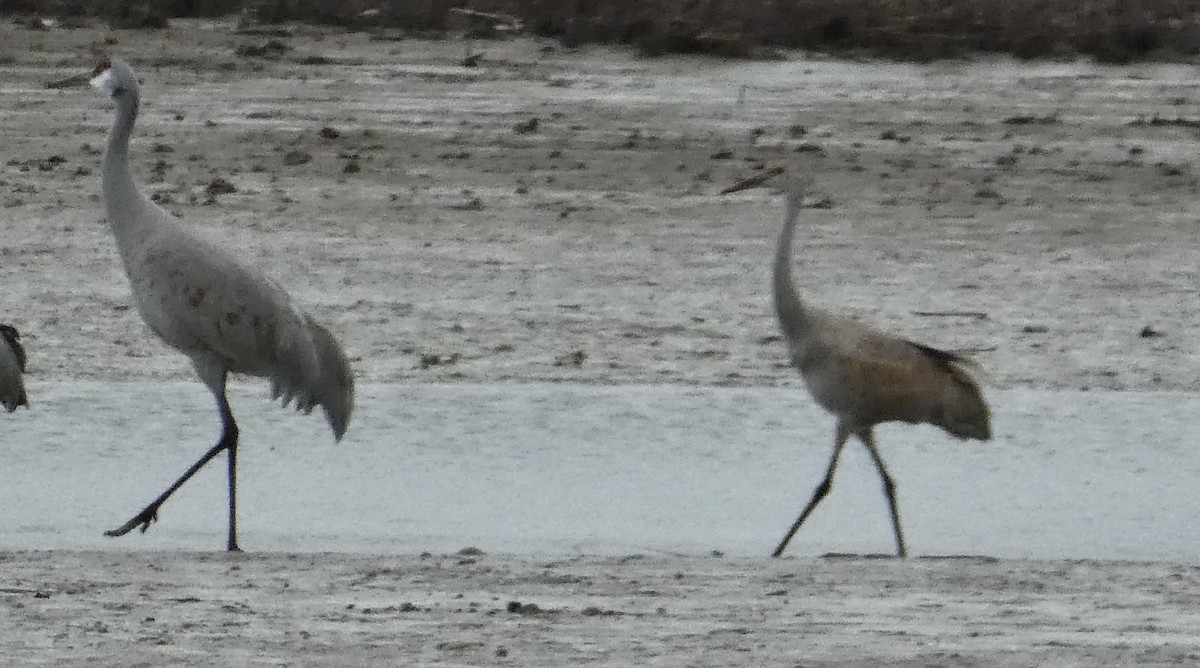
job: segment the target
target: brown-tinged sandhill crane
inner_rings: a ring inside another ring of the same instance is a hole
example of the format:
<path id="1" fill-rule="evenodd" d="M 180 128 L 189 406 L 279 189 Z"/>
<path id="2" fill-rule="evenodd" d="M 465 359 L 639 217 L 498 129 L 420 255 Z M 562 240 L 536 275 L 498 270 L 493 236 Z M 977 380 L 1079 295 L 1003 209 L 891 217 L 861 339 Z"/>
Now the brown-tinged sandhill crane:
<path id="1" fill-rule="evenodd" d="M 26 353 L 20 341 L 20 334 L 16 328 L 7 324 L 0 324 L 0 403 L 8 412 L 12 412 L 22 405 L 28 407 L 28 402 L 22 376 L 26 369 Z"/>
<path id="2" fill-rule="evenodd" d="M 831 488 L 838 460 L 849 437 L 857 436 L 866 447 L 880 475 L 889 504 L 898 556 L 908 555 L 900 523 L 894 483 L 878 451 L 872 430 L 876 424 L 895 421 L 932 424 L 961 439 L 991 440 L 990 412 L 972 375 L 973 363 L 961 356 L 893 336 L 856 321 L 814 308 L 799 297 L 792 276 L 792 241 L 803 197 L 803 189 L 795 185 L 787 196 L 784 222 L 774 260 L 773 283 L 776 316 L 789 349 L 792 364 L 798 369 L 815 401 L 837 418 L 833 452 L 825 477 L 771 556 L 780 557 L 792 537 Z"/>
<path id="3" fill-rule="evenodd" d="M 119 537 L 138 527 L 144 533 L 157 518 L 159 507 L 200 468 L 221 452 L 227 452 L 229 516 L 227 550 L 239 551 L 236 528 L 236 459 L 239 432 L 225 394 L 227 375 L 236 372 L 270 379 L 272 397 L 307 413 L 320 404 L 336 439 L 341 440 L 350 419 L 353 405 L 353 378 L 347 360 L 333 335 L 309 316 L 299 311 L 283 288 L 250 265 L 206 239 L 144 196 L 136 187 L 128 161 L 128 148 L 139 105 L 139 82 L 133 70 L 122 61 L 103 61 L 93 72 L 92 85 L 115 102 L 116 112 L 103 161 L 102 186 L 105 210 L 140 315 L 155 335 L 189 357 L 197 374 L 215 398 L 222 423 L 221 438 L 167 490 L 125 524 L 105 534 Z"/>

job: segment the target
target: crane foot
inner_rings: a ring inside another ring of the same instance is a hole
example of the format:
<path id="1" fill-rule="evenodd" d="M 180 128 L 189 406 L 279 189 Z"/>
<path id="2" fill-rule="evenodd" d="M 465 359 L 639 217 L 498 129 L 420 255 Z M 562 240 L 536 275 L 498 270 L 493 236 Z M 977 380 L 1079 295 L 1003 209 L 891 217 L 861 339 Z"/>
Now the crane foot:
<path id="1" fill-rule="evenodd" d="M 139 528 L 140 532 L 145 533 L 151 524 L 157 521 L 157 508 L 152 507 L 144 510 L 122 526 L 105 532 L 105 536 L 116 537 L 123 536 L 135 528 Z"/>

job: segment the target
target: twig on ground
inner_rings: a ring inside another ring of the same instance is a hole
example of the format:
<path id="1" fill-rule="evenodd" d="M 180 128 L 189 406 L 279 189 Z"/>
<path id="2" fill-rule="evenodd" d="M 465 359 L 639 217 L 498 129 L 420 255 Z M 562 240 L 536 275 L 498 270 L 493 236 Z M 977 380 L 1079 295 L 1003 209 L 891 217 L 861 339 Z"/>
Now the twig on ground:
<path id="1" fill-rule="evenodd" d="M 926 317 L 964 317 L 982 320 L 988 319 L 988 314 L 981 311 L 913 311 L 914 315 Z"/>
<path id="2" fill-rule="evenodd" d="M 523 24 L 521 20 L 514 16 L 499 13 L 485 12 L 464 8 L 456 8 L 449 9 L 450 12 L 464 16 L 473 19 L 481 19 L 493 22 L 495 25 L 491 26 L 494 30 L 503 31 L 520 32 L 523 28 Z"/>

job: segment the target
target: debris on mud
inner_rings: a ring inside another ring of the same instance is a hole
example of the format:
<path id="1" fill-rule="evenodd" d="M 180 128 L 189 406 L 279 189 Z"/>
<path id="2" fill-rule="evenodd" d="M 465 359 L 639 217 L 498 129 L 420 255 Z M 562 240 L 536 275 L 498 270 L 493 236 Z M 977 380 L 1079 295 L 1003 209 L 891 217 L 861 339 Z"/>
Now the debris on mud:
<path id="1" fill-rule="evenodd" d="M 272 39 L 262 44 L 251 44 L 239 46 L 235 50 L 236 55 L 244 57 L 272 59 L 278 59 L 292 47 L 278 39 Z"/>
<path id="2" fill-rule="evenodd" d="M 1167 118 L 1156 115 L 1149 118 L 1141 117 L 1135 119 L 1129 122 L 1129 126 L 1134 127 L 1140 127 L 1144 126 L 1155 127 L 1175 127 L 1200 128 L 1200 119 L 1179 117 L 1171 118 Z"/>
<path id="3" fill-rule="evenodd" d="M 554 367 L 563 367 L 570 366 L 578 368 L 582 367 L 587 358 L 586 352 L 582 350 L 576 350 L 560 356 L 555 359 L 553 363 Z"/>
<path id="4" fill-rule="evenodd" d="M 461 354 L 456 352 L 446 355 L 431 353 L 426 353 L 421 355 L 419 359 L 419 368 L 423 370 L 436 366 L 446 366 L 455 364 L 461 359 Z"/>
<path id="5" fill-rule="evenodd" d="M 513 600 L 508 603 L 506 607 L 506 611 L 512 614 L 527 615 L 540 615 L 550 612 L 533 603 L 523 603 Z"/>
<path id="6" fill-rule="evenodd" d="M 283 157 L 283 164 L 286 166 L 297 166 L 305 164 L 312 160 L 312 155 L 302 150 L 293 150 L 286 153 Z"/>
<path id="7" fill-rule="evenodd" d="M 1059 121 L 1057 114 L 1044 115 L 1046 116 L 1026 115 L 1018 115 L 1005 118 L 1002 123 L 1006 125 L 1046 125 L 1058 123 Z"/>
<path id="8" fill-rule="evenodd" d="M 216 199 L 219 195 L 235 193 L 238 189 L 232 183 L 220 177 L 216 177 L 207 184 L 204 191 L 206 199 L 206 203 L 210 204 L 215 203 Z"/>
<path id="9" fill-rule="evenodd" d="M 513 126 L 513 131 L 518 134 L 527 134 L 537 132 L 539 125 L 539 120 L 536 116 L 529 119 L 518 123 Z"/>

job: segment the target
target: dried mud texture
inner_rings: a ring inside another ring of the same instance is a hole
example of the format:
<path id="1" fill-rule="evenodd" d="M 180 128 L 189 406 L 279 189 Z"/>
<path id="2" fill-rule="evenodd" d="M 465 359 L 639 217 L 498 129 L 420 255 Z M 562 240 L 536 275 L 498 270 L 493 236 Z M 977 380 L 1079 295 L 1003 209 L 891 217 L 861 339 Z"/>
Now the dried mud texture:
<path id="1" fill-rule="evenodd" d="M 629 665 L 755 666 L 1137 666 L 1191 664 L 1200 656 L 1195 630 L 1200 582 L 1194 567 L 1132 563 L 998 561 L 976 558 L 908 560 L 841 558 L 769 561 L 695 557 L 641 556 L 543 561 L 466 552 L 405 558 L 337 555 L 207 555 L 203 554 L 7 553 L 0 556 L 6 577 L 0 592 L 0 647 L 7 661 L 24 666 L 277 665 L 336 666 L 391 665 L 506 666 Z"/>
<path id="2" fill-rule="evenodd" d="M 143 78 L 144 100 L 133 150 L 136 175 L 155 198 L 275 277 L 343 339 L 362 380 L 504 382 L 514 380 L 755 385 L 797 382 L 777 338 L 766 278 L 782 207 L 771 187 L 720 197 L 721 188 L 777 163 L 812 178 L 817 207 L 806 212 L 797 247 L 798 278 L 812 300 L 930 345 L 975 352 L 995 386 L 1197 389 L 1195 269 L 1197 80 L 1191 68 L 987 61 L 915 66 L 807 60 L 755 63 L 689 58 L 646 59 L 604 48 L 571 51 L 530 39 L 488 42 L 388 40 L 300 26 L 280 37 L 236 34 L 233 23 L 178 21 L 167 31 L 34 30 L 2 26 L 4 157 L 0 170 L 0 279 L 6 287 L 2 314 L 27 336 L 32 378 L 182 378 L 191 374 L 183 358 L 158 345 L 135 314 L 99 204 L 99 161 L 112 111 L 85 87 L 47 88 L 46 83 L 89 71 L 103 50 L 128 59 Z"/>

